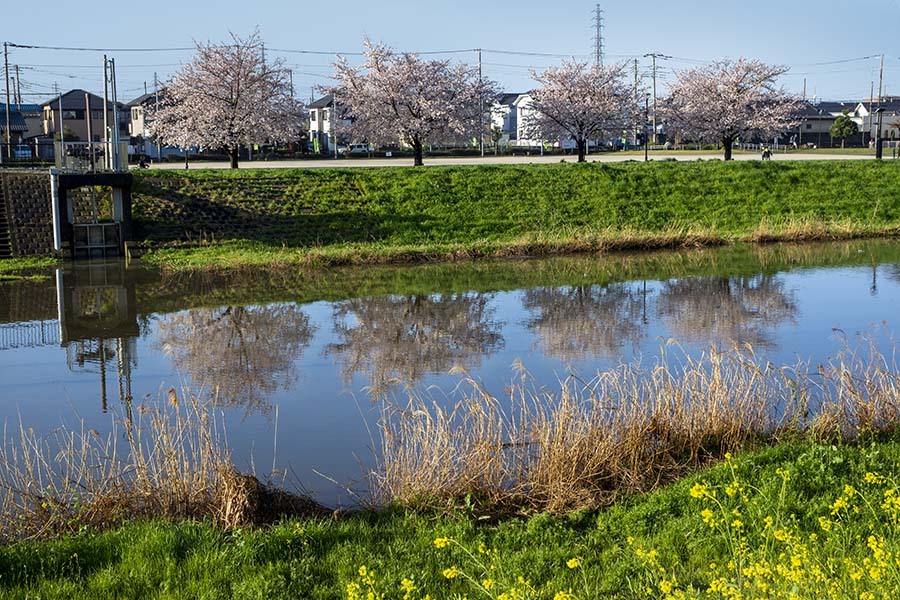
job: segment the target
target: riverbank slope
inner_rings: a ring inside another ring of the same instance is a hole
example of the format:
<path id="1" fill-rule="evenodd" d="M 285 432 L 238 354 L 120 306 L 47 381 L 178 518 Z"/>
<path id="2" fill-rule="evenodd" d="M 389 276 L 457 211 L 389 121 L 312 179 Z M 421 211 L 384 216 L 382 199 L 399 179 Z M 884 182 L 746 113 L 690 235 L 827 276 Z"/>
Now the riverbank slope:
<path id="1" fill-rule="evenodd" d="M 146 259 L 169 269 L 392 263 L 720 244 L 741 241 L 836 239 L 898 234 L 900 223 L 900 165 L 875 161 L 737 162 L 708 161 L 693 163 L 668 162 L 607 164 L 499 165 L 405 168 L 202 171 L 156 171 L 136 173 L 134 212 L 136 235 L 151 248 Z"/>
<path id="2" fill-rule="evenodd" d="M 900 443 L 893 437 L 850 445 L 797 441 L 742 455 L 650 494 L 627 497 L 607 510 L 575 512 L 559 518 L 544 514 L 498 522 L 479 518 L 477 502 L 451 507 L 443 514 L 427 514 L 395 509 L 330 518 L 292 519 L 271 527 L 225 531 L 207 522 L 137 522 L 106 532 L 87 531 L 42 542 L 26 542 L 0 547 L 0 595 L 11 598 L 125 597 L 334 598 L 424 598 L 479 597 L 502 598 L 635 598 L 734 597 L 739 592 L 756 597 L 836 598 L 893 597 L 900 591 L 900 575 L 893 560 L 900 548 L 896 526 Z"/>

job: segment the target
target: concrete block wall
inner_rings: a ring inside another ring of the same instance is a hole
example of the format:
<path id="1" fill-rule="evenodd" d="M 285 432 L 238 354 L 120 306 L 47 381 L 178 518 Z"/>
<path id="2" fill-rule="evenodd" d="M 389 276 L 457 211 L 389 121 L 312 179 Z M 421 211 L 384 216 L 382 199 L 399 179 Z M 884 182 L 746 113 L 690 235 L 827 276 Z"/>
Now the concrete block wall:
<path id="1" fill-rule="evenodd" d="M 94 222 L 92 200 L 96 203 L 97 217 L 98 221 L 107 221 L 112 220 L 112 188 L 105 186 L 90 186 L 71 189 L 67 191 L 67 199 L 72 203 L 74 220 L 75 224 L 85 224 Z"/>
<path id="2" fill-rule="evenodd" d="M 51 205 L 50 175 L 46 172 L 0 171 L 0 179 L 6 204 L 10 238 L 13 256 L 20 257 L 46 255 L 53 253 L 53 231 Z"/>

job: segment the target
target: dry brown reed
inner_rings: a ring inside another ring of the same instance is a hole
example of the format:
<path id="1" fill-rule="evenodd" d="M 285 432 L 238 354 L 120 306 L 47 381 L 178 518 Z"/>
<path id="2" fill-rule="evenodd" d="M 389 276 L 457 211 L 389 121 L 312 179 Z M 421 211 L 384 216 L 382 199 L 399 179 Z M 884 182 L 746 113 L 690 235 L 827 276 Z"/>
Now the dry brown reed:
<path id="1" fill-rule="evenodd" d="M 239 473 L 233 466 L 226 444 L 223 424 L 215 418 L 214 404 L 183 391 L 180 395 L 172 388 L 163 401 L 124 409 L 113 416 L 111 432 L 104 436 L 82 424 L 75 428 L 61 426 L 45 437 L 21 425 L 14 433 L 5 432 L 0 454 L 0 542 L 72 532 L 86 526 L 99 528 L 113 526 L 132 519 L 210 519 L 227 528 L 271 521 L 284 514 L 308 514 L 322 510 L 311 501 L 262 484 L 254 477 Z"/>
<path id="2" fill-rule="evenodd" d="M 621 492 L 649 491 L 730 452 L 799 435 L 853 440 L 863 432 L 883 431 L 895 427 L 900 416 L 900 389 L 896 361 L 877 352 L 873 343 L 860 350 L 846 349 L 828 363 L 814 368 L 804 361 L 785 368 L 759 359 L 748 345 L 720 351 L 714 348 L 696 358 L 664 348 L 654 368 L 626 365 L 600 373 L 590 382 L 569 376 L 553 391 L 538 387 L 524 371 L 506 399 L 497 399 L 467 375 L 462 382 L 462 397 L 451 405 L 413 393 L 404 406 L 386 402 L 382 419 L 381 465 L 373 473 L 373 488 L 379 502 L 436 507 L 453 505 L 464 498 L 474 498 L 495 509 L 561 511 L 610 505 Z"/>

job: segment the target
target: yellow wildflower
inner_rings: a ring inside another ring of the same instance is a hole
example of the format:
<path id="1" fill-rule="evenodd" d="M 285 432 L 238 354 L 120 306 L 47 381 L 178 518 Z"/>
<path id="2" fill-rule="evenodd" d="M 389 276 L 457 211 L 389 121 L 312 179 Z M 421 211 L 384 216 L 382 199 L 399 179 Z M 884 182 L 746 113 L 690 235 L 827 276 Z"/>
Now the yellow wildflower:
<path id="1" fill-rule="evenodd" d="M 442 570 L 444 571 L 442 573 L 445 578 L 450 579 L 454 579 L 460 574 L 460 570 L 455 566 Z"/>
<path id="2" fill-rule="evenodd" d="M 578 557 L 574 557 L 569 559 L 566 563 L 567 567 L 570 569 L 576 569 L 580 567 L 581 565 L 581 561 Z"/>
<path id="3" fill-rule="evenodd" d="M 690 496 L 694 498 L 700 499 L 710 495 L 710 493 L 707 485 L 702 483 L 698 482 L 690 489 Z"/>
<path id="4" fill-rule="evenodd" d="M 346 585 L 346 592 L 348 600 L 356 600 L 360 598 L 360 587 L 358 583 L 352 582 Z"/>
<path id="5" fill-rule="evenodd" d="M 775 538 L 779 541 L 783 542 L 787 542 L 791 540 L 791 533 L 784 529 L 776 529 L 773 534 Z"/>
<path id="6" fill-rule="evenodd" d="M 491 590 L 494 586 L 494 580 L 487 578 L 489 579 L 483 579 L 481 583 L 482 587 L 486 590 Z"/>
<path id="7" fill-rule="evenodd" d="M 434 538 L 434 542 L 435 547 L 440 548 L 445 548 L 450 543 L 450 539 L 446 537 L 440 537 L 435 539 Z"/>

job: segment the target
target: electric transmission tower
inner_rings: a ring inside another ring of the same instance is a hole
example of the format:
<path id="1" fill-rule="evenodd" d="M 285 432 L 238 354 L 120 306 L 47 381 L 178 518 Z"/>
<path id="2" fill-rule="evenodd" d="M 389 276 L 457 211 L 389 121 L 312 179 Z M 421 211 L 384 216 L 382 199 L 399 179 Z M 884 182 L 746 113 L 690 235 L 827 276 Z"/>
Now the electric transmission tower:
<path id="1" fill-rule="evenodd" d="M 594 12 L 594 26 L 595 30 L 594 43 L 595 65 L 598 67 L 603 65 L 603 54 L 604 50 L 603 41 L 603 30 L 604 22 L 603 11 L 600 4 L 597 4 Z"/>

